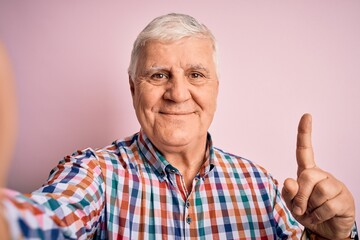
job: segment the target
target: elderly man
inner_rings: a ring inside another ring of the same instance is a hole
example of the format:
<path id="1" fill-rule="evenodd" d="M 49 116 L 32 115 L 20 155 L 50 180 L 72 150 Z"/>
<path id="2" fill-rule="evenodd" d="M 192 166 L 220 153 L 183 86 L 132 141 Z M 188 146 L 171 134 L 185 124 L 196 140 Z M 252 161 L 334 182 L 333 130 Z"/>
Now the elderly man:
<path id="1" fill-rule="evenodd" d="M 276 182 L 265 170 L 252 162 L 214 147 L 208 130 L 215 112 L 219 84 L 218 80 L 216 42 L 210 31 L 190 16 L 179 14 L 170 14 L 154 19 L 139 35 L 134 44 L 129 71 L 129 82 L 135 111 L 141 126 L 140 132 L 123 140 L 116 141 L 111 145 L 99 150 L 85 149 L 65 158 L 53 169 L 47 182 L 43 187 L 26 196 L 10 190 L 2 190 L 3 228 L 7 225 L 11 237 L 54 239 L 62 238 L 81 239 L 185 239 L 190 238 L 213 239 L 300 239 L 303 231 L 304 240 L 308 237 L 335 239 L 344 239 L 356 236 L 354 200 L 351 193 L 339 180 L 316 166 L 311 146 L 311 117 L 306 113 L 299 122 L 297 150 L 298 178 L 286 180 L 282 198 Z M 299 223 L 305 226 L 305 231 L 300 230 Z"/>

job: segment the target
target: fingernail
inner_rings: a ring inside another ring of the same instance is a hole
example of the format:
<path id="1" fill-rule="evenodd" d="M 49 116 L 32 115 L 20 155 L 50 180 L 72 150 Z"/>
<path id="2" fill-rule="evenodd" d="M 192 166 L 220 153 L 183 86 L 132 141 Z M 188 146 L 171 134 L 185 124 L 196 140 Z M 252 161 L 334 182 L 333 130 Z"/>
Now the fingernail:
<path id="1" fill-rule="evenodd" d="M 293 207 L 293 213 L 296 215 L 300 215 L 298 216 L 302 215 L 302 209 L 300 207 L 296 206 Z"/>

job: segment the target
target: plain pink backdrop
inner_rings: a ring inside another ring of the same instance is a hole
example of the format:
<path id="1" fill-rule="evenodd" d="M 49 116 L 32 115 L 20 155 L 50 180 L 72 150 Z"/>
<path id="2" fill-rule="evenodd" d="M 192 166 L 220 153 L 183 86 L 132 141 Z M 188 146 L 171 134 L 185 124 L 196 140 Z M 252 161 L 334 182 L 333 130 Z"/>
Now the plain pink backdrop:
<path id="1" fill-rule="evenodd" d="M 138 34 L 153 17 L 171 12 L 180 12 L 192 15 L 209 27 L 217 37 L 220 48 L 220 90 L 217 113 L 210 131 L 216 146 L 254 161 L 265 167 L 282 183 L 284 178 L 296 176 L 295 144 L 297 124 L 303 112 L 313 113 L 313 141 L 318 165 L 333 174 L 346 183 L 354 195 L 357 207 L 360 207 L 360 49 L 360 1 L 326 1 L 322 0 L 296 1 L 165 1 L 161 0 L 141 1 L 106 1 L 82 0 L 72 1 L 56 0 L 52 1 L 40 0 L 25 1 L 15 0 L 0 0 L 0 37 L 8 49 L 16 79 L 20 119 L 17 147 L 10 171 L 8 187 L 25 192 L 35 189 L 45 181 L 49 172 L 63 156 L 86 147 L 102 147 L 119 138 L 127 136 L 140 130 L 132 106 L 128 83 L 127 70 L 132 43 Z M 357 210 L 357 221 L 360 216 Z"/>

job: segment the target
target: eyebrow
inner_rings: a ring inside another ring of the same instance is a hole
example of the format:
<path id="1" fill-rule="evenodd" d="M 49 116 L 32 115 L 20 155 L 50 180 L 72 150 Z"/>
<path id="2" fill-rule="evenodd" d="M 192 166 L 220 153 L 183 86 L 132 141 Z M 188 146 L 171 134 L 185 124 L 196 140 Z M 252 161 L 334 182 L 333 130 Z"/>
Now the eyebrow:
<path id="1" fill-rule="evenodd" d="M 200 64 L 197 65 L 187 65 L 187 68 L 194 70 L 201 70 L 207 72 L 205 73 L 210 73 L 210 71 L 208 70 L 209 69 Z"/>
<path id="2" fill-rule="evenodd" d="M 170 71 L 170 69 L 168 67 L 164 66 L 151 66 L 150 68 L 146 69 L 143 70 L 141 75 L 146 76 L 152 74 L 153 72 L 162 71 Z M 210 72 L 207 68 L 200 64 L 192 65 L 193 64 L 190 64 L 186 65 L 186 67 L 187 72 L 190 68 L 190 70 L 199 70 L 203 71 L 207 74 L 211 73 Z"/>
<path id="3" fill-rule="evenodd" d="M 146 69 L 143 70 L 141 74 L 142 75 L 144 75 L 145 76 L 157 71 L 169 71 L 168 67 L 162 66 L 151 66 L 150 68 Z"/>

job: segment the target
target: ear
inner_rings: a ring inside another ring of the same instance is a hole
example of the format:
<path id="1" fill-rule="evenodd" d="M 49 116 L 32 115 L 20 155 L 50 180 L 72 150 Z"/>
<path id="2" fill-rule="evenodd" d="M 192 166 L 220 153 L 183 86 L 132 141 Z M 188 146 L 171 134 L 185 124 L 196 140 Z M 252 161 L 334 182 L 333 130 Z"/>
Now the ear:
<path id="1" fill-rule="evenodd" d="M 129 76 L 129 84 L 132 97 L 134 97 L 134 90 L 135 92 L 134 87 L 134 82 L 130 75 Z"/>

